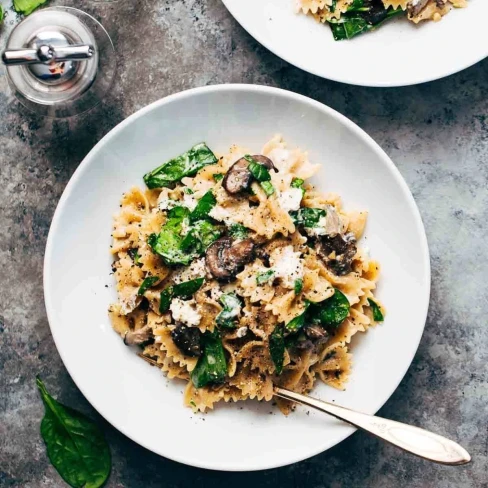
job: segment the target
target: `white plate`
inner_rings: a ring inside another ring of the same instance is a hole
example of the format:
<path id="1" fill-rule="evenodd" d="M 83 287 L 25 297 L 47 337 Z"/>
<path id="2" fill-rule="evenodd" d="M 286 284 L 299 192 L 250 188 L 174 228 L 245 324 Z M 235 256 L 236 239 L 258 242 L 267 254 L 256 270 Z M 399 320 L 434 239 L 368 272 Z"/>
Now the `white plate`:
<path id="1" fill-rule="evenodd" d="M 307 458 L 328 449 L 354 432 L 353 428 L 323 415 L 300 410 L 286 418 L 272 405 L 249 402 L 219 406 L 206 416 L 196 415 L 183 406 L 182 382 L 167 381 L 161 372 L 145 363 L 112 332 L 106 310 L 115 297 L 110 256 L 108 252 L 113 214 L 117 212 L 121 194 L 133 185 L 142 185 L 142 174 L 204 140 L 217 152 L 225 152 L 234 143 L 247 146 L 255 153 L 277 132 L 282 133 L 290 143 L 308 149 L 312 162 L 323 162 L 323 170 L 315 181 L 321 189 L 340 192 L 349 208 L 356 206 L 371 211 L 364 242 L 384 268 L 378 295 L 389 310 L 385 324 L 353 340 L 354 367 L 347 391 L 340 392 L 321 384 L 313 392 L 318 397 L 370 413 L 376 412 L 395 390 L 410 364 L 422 334 L 429 301 L 430 273 L 427 243 L 419 212 L 404 181 L 391 161 L 375 142 L 348 119 L 319 103 L 299 95 L 277 89 L 248 85 L 228 85 L 195 89 L 165 98 L 135 113 L 105 136 L 82 162 L 66 188 L 54 216 L 47 243 L 44 272 L 45 302 L 52 333 L 61 356 L 74 381 L 93 406 L 115 427 L 139 444 L 161 455 L 190 465 L 221 470 L 255 470 L 281 466 Z"/>
<path id="2" fill-rule="evenodd" d="M 235 19 L 258 41 L 278 56 L 301 69 L 328 79 L 356 85 L 386 87 L 410 85 L 435 80 L 465 69 L 488 56 L 488 30 L 486 24 L 488 17 L 488 0 L 469 0 L 468 8 L 455 10 L 438 23 L 430 22 L 417 26 L 403 19 L 394 19 L 375 31 L 347 41 L 334 41 L 329 27 L 318 23 L 312 17 L 295 14 L 294 5 L 296 0 L 222 0 Z"/>

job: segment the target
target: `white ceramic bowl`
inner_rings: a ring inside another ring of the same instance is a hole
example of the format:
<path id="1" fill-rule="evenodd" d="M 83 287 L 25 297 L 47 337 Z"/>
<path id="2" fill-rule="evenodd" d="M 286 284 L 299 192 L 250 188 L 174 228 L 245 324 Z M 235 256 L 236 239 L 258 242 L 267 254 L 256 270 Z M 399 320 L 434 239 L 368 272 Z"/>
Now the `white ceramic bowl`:
<path id="1" fill-rule="evenodd" d="M 429 255 L 424 231 L 417 207 L 404 181 L 391 161 L 375 142 L 353 123 L 333 110 L 305 97 L 278 89 L 247 85 L 227 85 L 195 89 L 165 98 L 139 111 L 120 124 L 101 140 L 80 165 L 66 188 L 54 216 L 47 243 L 44 272 L 45 302 L 52 333 L 63 361 L 76 384 L 94 407 L 115 427 L 139 444 L 161 455 L 190 465 L 219 470 L 256 470 L 281 466 L 307 458 L 330 448 L 354 432 L 354 428 L 321 414 L 306 415 L 303 409 L 285 418 L 273 405 L 248 402 L 220 406 L 205 416 L 195 415 L 182 404 L 183 383 L 176 381 L 167 381 L 161 372 L 138 358 L 133 350 L 126 347 L 110 326 L 106 311 L 115 296 L 109 251 L 112 215 L 117 212 L 121 194 L 134 184 L 142 185 L 142 175 L 171 157 L 184 151 L 197 142 L 206 141 L 215 151 L 224 152 L 234 143 L 247 146 L 255 153 L 276 133 L 282 133 L 290 143 L 308 149 L 312 162 L 323 162 L 323 169 L 314 182 L 322 189 L 340 192 L 348 207 L 368 208 L 370 215 L 365 240 L 373 256 L 381 261 L 384 268 L 378 295 L 389 311 L 385 323 L 365 334 L 356 336 L 353 341 L 354 367 L 347 391 L 341 392 L 320 384 L 312 393 L 318 397 L 370 413 L 376 412 L 394 391 L 411 363 L 421 337 L 428 308 L 430 281 Z"/>
<path id="2" fill-rule="evenodd" d="M 386 87 L 410 85 L 439 79 L 469 67 L 488 56 L 488 30 L 486 24 L 488 17 L 488 0 L 468 0 L 469 8 L 456 10 L 437 23 L 429 22 L 416 26 L 405 19 L 395 19 L 388 22 L 372 33 L 368 33 L 348 41 L 334 41 L 329 27 L 316 22 L 312 17 L 295 14 L 295 0 L 222 0 L 235 19 L 258 41 L 282 59 L 306 71 L 328 79 L 356 85 Z"/>

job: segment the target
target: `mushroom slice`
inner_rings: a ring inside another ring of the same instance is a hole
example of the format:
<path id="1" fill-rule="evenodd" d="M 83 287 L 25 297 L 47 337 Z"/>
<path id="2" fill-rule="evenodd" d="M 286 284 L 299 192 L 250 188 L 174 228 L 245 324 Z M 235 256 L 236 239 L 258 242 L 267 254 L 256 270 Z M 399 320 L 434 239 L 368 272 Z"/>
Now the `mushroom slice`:
<path id="1" fill-rule="evenodd" d="M 316 343 L 319 342 L 325 342 L 329 337 L 328 333 L 322 326 L 315 324 L 308 324 L 304 326 L 303 331 L 308 338 Z"/>
<path id="2" fill-rule="evenodd" d="M 253 259 L 254 253 L 255 245 L 251 239 L 238 240 L 234 241 L 231 237 L 226 236 L 217 240 L 207 249 L 206 258 L 206 264 L 210 272 L 216 279 L 224 281 L 235 277 L 242 267 Z"/>
<path id="3" fill-rule="evenodd" d="M 331 237 L 341 233 L 342 227 L 340 218 L 338 213 L 336 209 L 331 205 L 327 205 L 326 216 L 325 234 L 331 236 Z"/>
<path id="4" fill-rule="evenodd" d="M 222 182 L 223 187 L 228 193 L 235 194 L 249 188 L 252 181 L 252 175 L 248 168 L 249 163 L 243 156 L 229 168 Z M 270 159 L 261 155 L 253 155 L 252 158 L 263 165 L 268 169 L 278 171 Z"/>
<path id="5" fill-rule="evenodd" d="M 191 327 L 181 324 L 171 331 L 171 337 L 176 346 L 186 355 L 194 357 L 200 356 L 202 352 L 201 343 L 201 333 L 199 329 L 195 327 Z"/>
<path id="6" fill-rule="evenodd" d="M 352 271 L 352 261 L 357 252 L 357 242 L 353 233 L 347 233 L 346 235 L 338 234 L 334 236 L 323 236 L 316 242 L 315 249 L 318 255 L 323 259 L 326 264 L 336 275 L 341 276 L 348 274 Z"/>
<path id="7" fill-rule="evenodd" d="M 426 7 L 430 0 L 411 0 L 407 6 L 407 10 L 410 17 L 414 17 L 416 16 Z"/>
<path id="8" fill-rule="evenodd" d="M 126 332 L 123 339 L 125 345 L 138 345 L 142 344 L 147 341 L 151 338 L 152 330 L 148 325 L 136 330 Z"/>

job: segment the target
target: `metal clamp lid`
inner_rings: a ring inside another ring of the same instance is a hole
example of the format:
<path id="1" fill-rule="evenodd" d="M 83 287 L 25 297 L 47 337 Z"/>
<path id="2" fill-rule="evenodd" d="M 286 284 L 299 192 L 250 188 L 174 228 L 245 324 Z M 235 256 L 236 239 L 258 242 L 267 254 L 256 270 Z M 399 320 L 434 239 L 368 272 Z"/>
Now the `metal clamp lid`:
<path id="1" fill-rule="evenodd" d="M 59 62 L 75 60 L 84 60 L 92 58 L 95 52 L 93 45 L 77 45 L 55 46 L 47 44 L 43 44 L 36 48 L 10 49 L 3 52 L 2 56 L 2 60 L 5 65 L 20 65 L 43 64 L 49 64 Z"/>

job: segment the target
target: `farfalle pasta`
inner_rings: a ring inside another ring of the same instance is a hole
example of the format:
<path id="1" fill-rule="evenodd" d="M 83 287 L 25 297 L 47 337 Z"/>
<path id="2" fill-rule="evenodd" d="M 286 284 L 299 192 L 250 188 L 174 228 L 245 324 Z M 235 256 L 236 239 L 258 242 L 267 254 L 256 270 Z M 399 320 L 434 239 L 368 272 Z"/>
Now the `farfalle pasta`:
<path id="1" fill-rule="evenodd" d="M 366 225 L 367 211 L 345 211 L 337 194 L 320 192 L 306 181 L 318 171 L 319 165 L 310 162 L 307 153 L 288 145 L 277 135 L 256 155 L 235 145 L 225 156 L 218 157 L 204 144 L 199 144 L 144 176 L 147 189 L 133 188 L 123 195 L 119 212 L 114 218 L 112 251 L 118 299 L 108 310 L 114 329 L 123 339 L 125 344 L 138 346 L 142 357 L 158 367 L 172 380 L 185 381 L 184 403 L 194 410 L 204 412 L 220 401 L 233 402 L 249 399 L 271 401 L 276 386 L 307 394 L 318 380 L 338 389 L 344 388 L 352 369 L 352 356 L 349 348 L 352 337 L 383 321 L 384 309 L 374 295 L 380 267 L 358 243 Z M 282 412 L 289 413 L 291 404 L 277 399 Z"/>
<path id="2" fill-rule="evenodd" d="M 462 8 L 467 7 L 467 0 L 295 0 L 297 12 L 313 16 L 317 21 L 329 24 L 335 40 L 350 39 L 360 34 L 377 28 L 389 19 L 398 16 L 406 15 L 409 21 L 417 24 L 426 20 L 439 21 L 454 8 Z"/>

